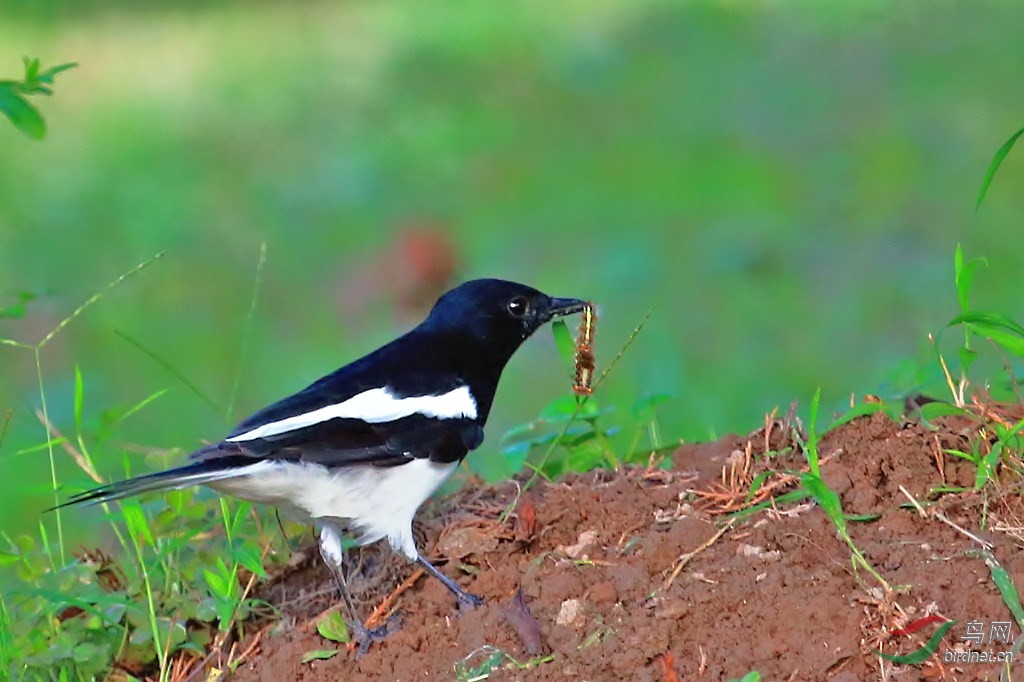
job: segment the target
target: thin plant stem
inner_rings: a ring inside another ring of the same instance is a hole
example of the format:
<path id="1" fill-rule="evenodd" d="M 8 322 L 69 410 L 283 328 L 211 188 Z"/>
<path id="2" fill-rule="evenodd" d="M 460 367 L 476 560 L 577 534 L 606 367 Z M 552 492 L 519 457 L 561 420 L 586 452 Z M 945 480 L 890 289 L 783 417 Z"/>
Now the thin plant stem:
<path id="1" fill-rule="evenodd" d="M 55 524 L 57 532 L 58 547 L 62 566 L 66 564 L 66 555 L 63 535 L 62 510 L 60 506 L 59 492 L 56 469 L 56 461 L 54 445 L 49 426 L 50 421 L 42 371 L 40 345 L 33 348 L 40 400 L 40 406 L 42 411 L 46 433 L 52 492 L 54 504 Z"/>
<path id="2" fill-rule="evenodd" d="M 256 309 L 258 304 L 267 252 L 267 242 L 262 242 L 256 268 L 256 271 L 249 308 L 247 314 L 238 360 L 237 367 L 229 396 L 225 413 L 225 420 L 230 423 L 240 385 L 243 368 L 248 349 L 253 327 Z"/>
<path id="3" fill-rule="evenodd" d="M 35 345 L 30 345 L 7 339 L 0 339 L 0 343 L 15 347 L 28 348 L 33 351 L 41 408 L 43 415 L 50 469 L 52 490 L 55 508 L 55 521 L 61 564 L 66 564 L 66 552 L 63 533 L 63 516 L 59 504 L 59 499 L 54 440 L 51 436 L 49 415 L 43 376 L 41 354 L 42 349 L 66 327 L 115 287 L 147 267 L 163 256 L 165 252 L 159 252 L 117 277 L 82 303 L 69 315 L 64 318 Z"/>
<path id="4" fill-rule="evenodd" d="M 0 428 L 0 448 L 2 448 L 3 443 L 5 439 L 11 422 L 13 417 L 13 409 L 8 409 L 5 416 L 2 428 Z"/>
<path id="5" fill-rule="evenodd" d="M 523 493 L 530 489 L 536 482 L 537 478 L 541 476 L 544 466 L 576 420 L 584 407 L 590 399 L 590 395 L 585 395 L 578 401 L 572 413 L 558 434 L 551 442 L 536 464 L 532 465 L 533 473 L 527 481 L 517 492 L 514 498 L 502 513 L 501 518 L 506 518 L 514 509 Z M 594 392 L 603 383 L 632 344 L 653 314 L 654 307 L 651 307 L 629 335 L 621 348 L 609 364 L 596 379 L 593 388 Z M 606 439 L 602 441 L 606 447 L 610 447 Z"/>
<path id="6" fill-rule="evenodd" d="M 164 256 L 165 252 L 161 251 L 133 267 L 116 278 L 77 307 L 73 312 L 58 323 L 35 347 L 41 349 L 69 324 L 97 302 L 110 291 L 134 275 L 146 268 L 154 262 Z"/>
<path id="7" fill-rule="evenodd" d="M 115 329 L 114 334 L 133 346 L 155 362 L 179 381 L 195 395 L 208 405 L 213 411 L 219 414 L 221 410 L 220 406 L 210 397 L 168 362 L 142 343 L 121 330 Z"/>
<path id="8" fill-rule="evenodd" d="M 135 550 L 142 574 L 147 600 L 149 623 L 152 634 L 152 640 L 156 651 L 161 672 L 161 679 L 163 679 L 163 672 L 166 668 L 167 658 L 166 652 L 160 639 L 156 615 L 156 606 L 151 581 L 139 539 L 135 535 L 135 533 L 130 533 L 131 540 Z"/>

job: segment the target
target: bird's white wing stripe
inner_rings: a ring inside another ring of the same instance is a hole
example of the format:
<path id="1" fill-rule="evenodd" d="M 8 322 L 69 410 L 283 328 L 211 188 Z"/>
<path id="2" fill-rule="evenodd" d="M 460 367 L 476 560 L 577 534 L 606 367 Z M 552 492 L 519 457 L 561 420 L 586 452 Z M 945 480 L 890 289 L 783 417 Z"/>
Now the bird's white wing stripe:
<path id="1" fill-rule="evenodd" d="M 240 442 L 279 434 L 303 428 L 337 418 L 348 418 L 357 419 L 370 423 L 379 423 L 393 421 L 416 414 L 441 419 L 466 418 L 474 420 L 477 416 L 477 406 L 468 386 L 462 386 L 441 395 L 402 397 L 396 397 L 386 388 L 375 388 L 356 395 L 340 403 L 326 406 L 310 412 L 268 423 L 236 436 L 227 438 L 226 442 Z"/>

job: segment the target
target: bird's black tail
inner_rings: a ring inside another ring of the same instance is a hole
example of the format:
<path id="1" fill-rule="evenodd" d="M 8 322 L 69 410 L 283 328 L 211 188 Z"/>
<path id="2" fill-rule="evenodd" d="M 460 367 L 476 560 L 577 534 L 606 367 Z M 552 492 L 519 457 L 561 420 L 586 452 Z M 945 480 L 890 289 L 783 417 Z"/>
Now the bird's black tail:
<path id="1" fill-rule="evenodd" d="M 94 489 L 72 495 L 68 501 L 46 511 L 84 503 L 91 504 L 112 501 L 149 492 L 178 489 L 193 486 L 242 475 L 242 469 L 254 462 L 250 458 L 229 456 L 212 460 L 195 462 L 176 468 L 103 485 Z"/>

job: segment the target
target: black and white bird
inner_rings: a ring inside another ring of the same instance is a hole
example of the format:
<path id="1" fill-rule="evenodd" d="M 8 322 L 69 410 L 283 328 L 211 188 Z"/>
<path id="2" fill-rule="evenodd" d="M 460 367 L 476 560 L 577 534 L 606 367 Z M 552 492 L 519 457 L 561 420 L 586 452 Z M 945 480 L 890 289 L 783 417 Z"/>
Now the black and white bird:
<path id="1" fill-rule="evenodd" d="M 386 538 L 391 546 L 442 581 L 463 602 L 473 606 L 483 603 L 419 555 L 412 532 L 412 519 L 421 505 L 484 438 L 484 430 L 503 368 L 523 341 L 551 318 L 582 311 L 584 300 L 551 297 L 523 284 L 493 279 L 469 281 L 442 295 L 422 324 L 388 344 L 242 421 L 224 440 L 195 451 L 185 466 L 106 485 L 74 496 L 65 505 L 110 501 L 146 492 L 176 489 L 200 484 L 246 500 L 274 505 L 320 524 L 320 554 L 336 576 L 356 636 L 363 650 L 374 636 L 362 624 L 346 587 L 342 566 L 342 532 L 350 531 L 360 545 Z"/>

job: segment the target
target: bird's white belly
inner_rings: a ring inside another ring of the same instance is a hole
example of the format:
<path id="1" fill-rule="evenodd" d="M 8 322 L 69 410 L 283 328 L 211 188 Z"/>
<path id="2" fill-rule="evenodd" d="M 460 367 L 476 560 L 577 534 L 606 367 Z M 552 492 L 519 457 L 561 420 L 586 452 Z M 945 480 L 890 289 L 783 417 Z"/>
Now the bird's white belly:
<path id="1" fill-rule="evenodd" d="M 294 510 L 313 519 L 345 519 L 358 534 L 359 544 L 366 544 L 387 537 L 392 546 L 414 561 L 418 555 L 411 531 L 412 519 L 421 505 L 457 467 L 457 463 L 435 463 L 425 459 L 415 459 L 406 464 L 392 467 L 377 467 L 361 465 L 330 470 L 319 464 L 301 462 L 263 461 L 238 470 L 238 475 L 208 483 L 210 487 L 240 498 Z"/>

